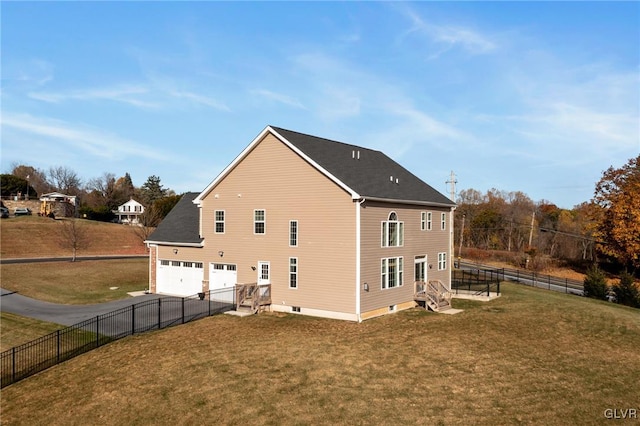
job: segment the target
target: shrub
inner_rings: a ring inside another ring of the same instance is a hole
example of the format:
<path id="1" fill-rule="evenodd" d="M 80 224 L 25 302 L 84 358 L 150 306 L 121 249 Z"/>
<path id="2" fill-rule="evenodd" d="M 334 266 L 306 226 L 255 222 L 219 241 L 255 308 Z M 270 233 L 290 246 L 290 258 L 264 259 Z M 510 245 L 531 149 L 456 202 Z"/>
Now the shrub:
<path id="1" fill-rule="evenodd" d="M 584 279 L 584 296 L 602 300 L 607 300 L 608 292 L 608 287 L 604 273 L 599 269 L 597 265 L 590 267 Z"/>
<path id="2" fill-rule="evenodd" d="M 620 275 L 620 282 L 612 287 L 616 303 L 638 308 L 640 305 L 640 292 L 634 281 L 634 277 L 626 271 Z"/>

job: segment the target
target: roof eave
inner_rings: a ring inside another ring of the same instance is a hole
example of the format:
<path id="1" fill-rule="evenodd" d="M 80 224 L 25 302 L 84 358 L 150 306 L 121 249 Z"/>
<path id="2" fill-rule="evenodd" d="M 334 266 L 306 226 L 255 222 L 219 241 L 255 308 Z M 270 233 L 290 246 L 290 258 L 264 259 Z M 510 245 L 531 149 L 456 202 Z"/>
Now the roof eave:
<path id="1" fill-rule="evenodd" d="M 391 203 L 403 204 L 420 205 L 427 206 L 440 207 L 455 208 L 457 204 L 453 203 L 443 203 L 426 201 L 414 200 L 410 200 L 394 199 L 377 197 L 369 196 L 362 196 L 361 198 L 369 201 L 373 201 Z"/>
<path id="2" fill-rule="evenodd" d="M 203 242 L 198 243 L 176 242 L 161 241 L 145 240 L 144 243 L 148 245 L 154 244 L 155 245 L 169 246 L 190 247 L 202 248 L 204 246 Z"/>

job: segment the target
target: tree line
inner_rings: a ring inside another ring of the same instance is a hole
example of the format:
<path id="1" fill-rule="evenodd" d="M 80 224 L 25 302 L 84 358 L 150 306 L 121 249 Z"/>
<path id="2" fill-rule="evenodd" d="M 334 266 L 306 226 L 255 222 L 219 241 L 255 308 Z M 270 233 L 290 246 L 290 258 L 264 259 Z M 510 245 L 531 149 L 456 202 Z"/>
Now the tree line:
<path id="1" fill-rule="evenodd" d="M 454 242 L 456 255 L 481 260 L 490 256 L 519 266 L 541 271 L 553 264 L 563 263 L 579 267 L 588 272 L 588 279 L 585 285 L 587 295 L 598 298 L 607 298 L 613 293 L 615 298 L 622 303 L 640 307 L 640 295 L 633 279 L 640 271 L 640 156 L 628 160 L 626 164 L 619 168 L 609 167 L 595 185 L 593 198 L 570 209 L 561 208 L 547 200 L 535 202 L 522 192 L 508 192 L 492 189 L 484 193 L 474 189 L 467 189 L 460 192 L 456 201 L 458 206 L 454 218 Z M 601 267 L 620 277 L 620 284 L 611 289 L 602 284 Z M 593 290 L 592 282 L 599 282 L 598 290 Z"/>
<path id="2" fill-rule="evenodd" d="M 128 172 L 119 177 L 112 173 L 106 172 L 99 176 L 84 181 L 70 168 L 62 166 L 52 167 L 45 171 L 28 165 L 14 164 L 10 174 L 1 174 L 1 197 L 26 196 L 30 199 L 38 197 L 43 194 L 55 192 L 78 197 L 79 203 L 79 214 L 87 219 L 103 221 L 111 221 L 115 219 L 114 211 L 121 205 L 133 198 L 145 206 L 145 212 L 140 219 L 145 227 L 154 227 L 162 220 L 179 200 L 180 196 L 170 189 L 163 187 L 160 177 L 152 175 L 139 187 L 135 186 Z"/>

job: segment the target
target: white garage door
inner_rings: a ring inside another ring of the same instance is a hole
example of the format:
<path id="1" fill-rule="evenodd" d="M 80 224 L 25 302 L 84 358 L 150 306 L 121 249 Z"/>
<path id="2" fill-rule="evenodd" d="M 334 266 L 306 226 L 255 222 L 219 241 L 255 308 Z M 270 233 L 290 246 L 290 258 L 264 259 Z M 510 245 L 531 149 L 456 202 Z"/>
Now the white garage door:
<path id="1" fill-rule="evenodd" d="M 189 262 L 161 260 L 158 263 L 156 278 L 156 289 L 157 293 L 181 296 L 192 296 L 202 291 L 203 271 L 203 264 L 200 262 Z"/>
<path id="2" fill-rule="evenodd" d="M 237 282 L 237 269 L 235 264 L 229 264 L 211 263 L 209 270 L 209 287 L 211 291 L 211 299 L 213 300 L 229 302 L 233 302 L 233 288 Z"/>

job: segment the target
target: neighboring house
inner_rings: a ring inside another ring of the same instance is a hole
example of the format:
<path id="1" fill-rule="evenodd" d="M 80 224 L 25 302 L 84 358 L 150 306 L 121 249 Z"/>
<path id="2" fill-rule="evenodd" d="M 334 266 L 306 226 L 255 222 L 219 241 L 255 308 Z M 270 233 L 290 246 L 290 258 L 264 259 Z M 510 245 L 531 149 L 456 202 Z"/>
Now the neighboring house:
<path id="1" fill-rule="evenodd" d="M 67 195 L 57 192 L 53 192 L 51 193 L 44 194 L 39 198 L 40 202 L 40 210 L 38 214 L 41 216 L 46 216 L 53 215 L 57 217 L 73 217 L 77 216 L 77 211 L 78 205 L 76 196 Z"/>
<path id="2" fill-rule="evenodd" d="M 118 207 L 117 211 L 112 212 L 117 215 L 118 222 L 125 224 L 134 225 L 139 225 L 140 223 L 139 217 L 143 214 L 145 209 L 143 205 L 135 200 L 131 199 Z"/>
<path id="3" fill-rule="evenodd" d="M 417 291 L 433 280 L 446 290 L 451 288 L 452 232 L 454 203 L 381 152 L 269 126 L 262 131 L 201 193 L 187 193 L 146 241 L 150 249 L 150 292 L 187 295 L 248 283 L 271 285 L 271 310 L 356 321 L 416 306 Z M 425 159 L 425 166 L 434 161 Z"/>

